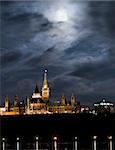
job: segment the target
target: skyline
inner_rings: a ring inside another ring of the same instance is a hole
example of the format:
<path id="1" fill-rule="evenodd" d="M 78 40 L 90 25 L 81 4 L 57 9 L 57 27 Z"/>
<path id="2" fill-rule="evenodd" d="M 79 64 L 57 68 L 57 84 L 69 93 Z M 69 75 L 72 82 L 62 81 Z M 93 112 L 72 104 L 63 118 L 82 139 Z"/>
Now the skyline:
<path id="1" fill-rule="evenodd" d="M 75 94 L 78 101 L 87 104 L 91 104 L 103 98 L 115 102 L 115 51 L 115 12 L 115 2 L 93 2 L 89 1 L 85 2 L 81 2 L 70 0 L 65 1 L 59 0 L 59 2 L 49 0 L 51 1 L 36 1 L 32 2 L 28 1 L 0 2 L 2 15 L 1 16 L 1 48 L 0 52 L 1 64 L 1 90 L 0 98 L 3 104 L 6 94 L 12 99 L 16 94 L 20 97 L 25 97 L 31 94 L 35 87 L 36 82 L 38 82 L 40 88 L 43 80 L 43 71 L 48 68 L 48 76 L 49 86 L 51 90 L 51 99 L 59 99 L 63 92 L 68 98 L 73 93 Z"/>

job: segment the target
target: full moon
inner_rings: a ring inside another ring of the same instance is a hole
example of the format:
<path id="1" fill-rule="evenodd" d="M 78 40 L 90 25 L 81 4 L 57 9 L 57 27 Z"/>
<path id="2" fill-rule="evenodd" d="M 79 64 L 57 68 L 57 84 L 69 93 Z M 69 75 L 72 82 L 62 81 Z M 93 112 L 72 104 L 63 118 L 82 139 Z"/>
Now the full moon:
<path id="1" fill-rule="evenodd" d="M 58 11 L 57 9 L 56 16 L 56 20 L 60 22 L 67 22 L 68 20 L 68 18 L 67 13 L 65 9 L 59 9 Z"/>

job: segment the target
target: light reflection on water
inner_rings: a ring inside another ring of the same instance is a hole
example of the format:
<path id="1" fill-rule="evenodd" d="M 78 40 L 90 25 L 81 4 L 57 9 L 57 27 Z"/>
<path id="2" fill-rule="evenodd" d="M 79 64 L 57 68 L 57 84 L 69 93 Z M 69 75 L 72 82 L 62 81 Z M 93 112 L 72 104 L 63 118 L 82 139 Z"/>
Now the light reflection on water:
<path id="1" fill-rule="evenodd" d="M 21 139 L 17 138 L 16 143 L 12 146 L 13 143 L 8 143 L 8 140 L 5 140 L 5 138 L 1 138 L 3 139 L 1 143 L 1 150 L 103 150 L 101 149 L 106 150 L 114 150 L 114 144 L 113 139 L 109 139 L 105 142 L 108 142 L 106 143 L 106 147 L 99 147 L 98 142 L 99 142 L 98 139 L 92 139 L 92 144 L 91 148 L 84 148 L 86 147 L 82 148 L 80 146 L 80 142 L 79 142 L 77 137 L 75 137 L 73 141 L 69 142 L 64 142 L 66 141 L 61 142 L 56 139 L 51 140 L 53 141 L 47 142 L 40 142 L 38 138 L 37 137 L 33 143 L 31 142 L 22 143 Z M 102 146 L 104 142 L 102 140 L 101 142 Z"/>

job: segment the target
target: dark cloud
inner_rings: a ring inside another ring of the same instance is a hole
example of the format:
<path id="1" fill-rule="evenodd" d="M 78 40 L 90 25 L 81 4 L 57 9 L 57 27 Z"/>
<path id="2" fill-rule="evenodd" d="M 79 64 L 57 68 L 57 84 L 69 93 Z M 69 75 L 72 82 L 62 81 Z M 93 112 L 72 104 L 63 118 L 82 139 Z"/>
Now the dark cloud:
<path id="1" fill-rule="evenodd" d="M 35 67 L 41 65 L 45 65 L 49 62 L 50 62 L 54 59 L 56 58 L 54 58 L 55 56 L 53 56 L 53 52 L 54 54 L 55 55 L 55 47 L 52 47 L 44 51 L 42 55 L 34 56 L 27 61 L 26 64 L 30 66 L 34 66 Z"/>
<path id="2" fill-rule="evenodd" d="M 90 24 L 91 22 L 90 30 L 92 27 L 92 30 L 96 30 L 97 32 L 101 32 L 101 34 L 104 34 L 106 36 L 115 37 L 115 3 L 114 1 L 108 2 L 110 1 L 104 1 L 106 2 L 101 1 L 103 2 L 89 2 L 89 16 L 91 17 Z"/>
<path id="3" fill-rule="evenodd" d="M 1 58 L 1 63 L 2 67 L 5 67 L 7 65 L 11 65 L 13 63 L 17 63 L 21 58 L 23 54 L 18 50 L 17 51 L 3 52 L 2 52 L 0 56 L 1 57 L 0 60 Z"/>
<path id="4" fill-rule="evenodd" d="M 1 20 L 2 26 L 2 47 L 6 49 L 14 49 L 21 46 L 21 47 L 23 51 L 23 47 L 25 48 L 30 42 L 33 37 L 37 34 L 41 32 L 44 32 L 53 28 L 52 23 L 48 21 L 48 19 L 43 16 L 43 14 L 31 12 L 32 13 L 28 12 L 18 13 L 18 4 L 17 6 L 16 4 L 15 9 L 17 8 L 16 13 L 13 14 L 13 12 L 11 10 L 7 11 L 7 7 L 5 8 L 4 9 L 4 5 L 2 9 L 4 10 L 2 16 L 2 22 Z M 14 7 L 11 4 L 12 8 Z"/>
<path id="5" fill-rule="evenodd" d="M 36 13 L 23 13 L 25 14 L 21 14 L 14 16 L 13 16 L 6 18 L 4 17 L 6 21 L 7 19 L 8 23 L 12 23 L 17 24 L 21 23 L 25 24 L 23 23 L 30 24 L 30 26 L 33 21 L 33 32 L 39 32 L 46 31 L 52 27 L 54 27 L 51 25 L 53 24 L 49 22 L 48 19 L 45 18 L 42 14 Z M 29 27 L 28 30 L 32 27 L 27 26 Z M 6 14 L 5 15 L 6 17 Z"/>
<path id="6" fill-rule="evenodd" d="M 1 52 L 0 56 L 1 60 L 1 82 L 2 92 L 0 94 L 2 101 L 7 93 L 12 98 L 16 93 L 21 97 L 25 97 L 31 94 L 34 88 L 36 81 L 38 81 L 41 88 L 43 77 L 43 70 L 47 68 L 49 76 L 49 82 L 51 93 L 51 99 L 59 99 L 63 92 L 69 98 L 72 92 L 76 95 L 78 100 L 88 104 L 104 97 L 113 100 L 115 99 L 114 91 L 115 87 L 114 81 L 115 79 L 115 2 L 93 2 L 89 1 L 85 2 L 69 1 L 63 1 L 49 1 L 45 2 L 39 1 L 30 2 L 25 1 L 5 2 L 1 2 L 1 11 L 2 15 L 0 19 L 2 28 L 1 33 Z M 56 22 L 56 12 L 62 8 L 67 9 L 68 18 L 68 22 Z"/>
<path id="7" fill-rule="evenodd" d="M 95 64 L 94 64 L 89 63 L 85 64 L 77 69 L 73 72 L 70 74 L 78 77 L 82 77 L 90 80 L 94 80 L 94 81 L 96 80 L 101 81 L 113 78 L 115 77 L 115 72 L 114 67 L 115 69 L 115 63 L 112 67 L 111 64 L 111 63 Z"/>

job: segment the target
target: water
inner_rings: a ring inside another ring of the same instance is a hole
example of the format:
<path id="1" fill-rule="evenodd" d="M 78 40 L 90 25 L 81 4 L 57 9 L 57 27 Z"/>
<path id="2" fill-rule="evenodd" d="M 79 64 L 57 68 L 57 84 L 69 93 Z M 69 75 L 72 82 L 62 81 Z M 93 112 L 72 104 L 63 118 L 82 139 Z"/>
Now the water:
<path id="1" fill-rule="evenodd" d="M 10 139 L 2 138 L 1 143 L 1 150 L 114 150 L 114 143 L 113 139 L 114 139 L 112 136 L 106 137 L 105 138 L 100 140 L 98 137 L 94 138 L 94 137 L 89 141 L 84 141 L 78 137 L 71 137 L 69 141 L 62 139 L 64 140 L 59 139 L 59 137 L 56 137 L 56 136 L 51 139 L 50 137 L 49 141 L 47 138 L 47 141 L 42 137 L 35 136 L 37 137 L 33 138 L 33 141 L 26 141 L 22 138 L 17 137 L 15 141 L 10 141 Z"/>

